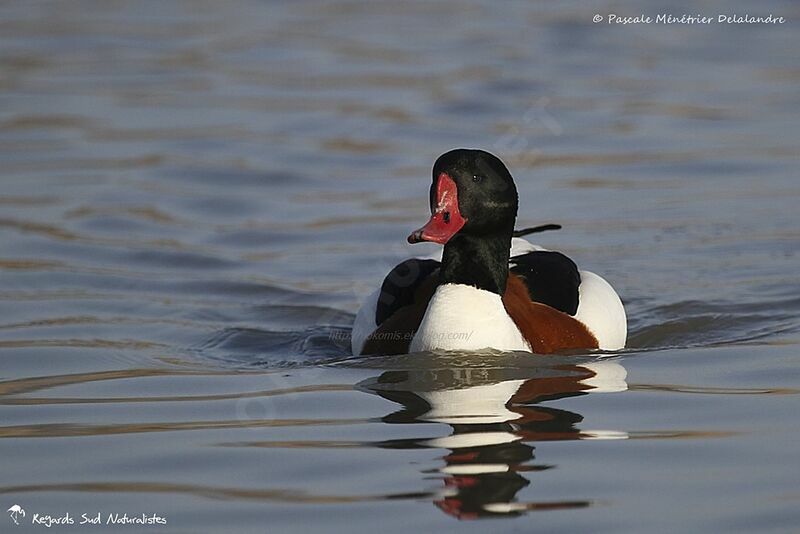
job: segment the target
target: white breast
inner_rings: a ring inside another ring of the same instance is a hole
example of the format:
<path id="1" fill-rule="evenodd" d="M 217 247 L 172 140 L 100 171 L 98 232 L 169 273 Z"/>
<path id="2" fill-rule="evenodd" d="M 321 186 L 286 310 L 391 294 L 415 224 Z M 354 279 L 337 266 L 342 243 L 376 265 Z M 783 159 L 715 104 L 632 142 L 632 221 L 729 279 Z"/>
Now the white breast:
<path id="1" fill-rule="evenodd" d="M 515 350 L 531 352 L 530 347 L 507 312 L 498 294 L 461 284 L 443 284 L 438 287 L 431 299 L 421 324 L 410 345 L 410 352 L 434 350 L 477 350 L 489 348 L 510 351 Z"/>

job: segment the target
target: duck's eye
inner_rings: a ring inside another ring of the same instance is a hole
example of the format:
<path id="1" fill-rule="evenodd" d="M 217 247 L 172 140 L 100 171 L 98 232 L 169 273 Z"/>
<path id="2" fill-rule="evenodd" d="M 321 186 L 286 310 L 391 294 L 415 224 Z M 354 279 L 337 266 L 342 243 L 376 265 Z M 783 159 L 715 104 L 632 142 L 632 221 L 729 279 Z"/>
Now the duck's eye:
<path id="1" fill-rule="evenodd" d="M 445 211 L 443 214 L 443 219 L 445 223 L 449 223 L 450 221 L 450 213 L 449 211 Z"/>
<path id="2" fill-rule="evenodd" d="M 478 183 L 482 181 L 483 180 L 483 176 L 479 175 L 473 175 L 472 177 L 472 181 L 476 183 Z"/>

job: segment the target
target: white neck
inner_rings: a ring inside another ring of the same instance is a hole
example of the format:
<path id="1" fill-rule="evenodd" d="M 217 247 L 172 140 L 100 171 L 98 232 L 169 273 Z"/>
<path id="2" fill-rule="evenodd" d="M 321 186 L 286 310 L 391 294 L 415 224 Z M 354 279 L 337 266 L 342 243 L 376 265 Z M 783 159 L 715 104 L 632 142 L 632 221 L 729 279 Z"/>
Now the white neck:
<path id="1" fill-rule="evenodd" d="M 459 284 L 442 284 L 436 290 L 430 301 L 422 322 L 410 345 L 410 352 L 437 350 L 477 350 L 489 348 L 508 351 L 517 350 L 531 352 L 531 348 L 525 340 L 505 309 L 500 295 L 471 286 Z"/>

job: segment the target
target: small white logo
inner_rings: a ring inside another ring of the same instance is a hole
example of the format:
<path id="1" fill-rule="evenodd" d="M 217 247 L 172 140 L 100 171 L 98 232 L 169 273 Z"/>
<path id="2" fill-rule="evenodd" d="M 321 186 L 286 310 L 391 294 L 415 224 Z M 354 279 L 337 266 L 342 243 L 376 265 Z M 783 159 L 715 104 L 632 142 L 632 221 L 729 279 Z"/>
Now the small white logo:
<path id="1" fill-rule="evenodd" d="M 24 509 L 15 503 L 14 505 L 7 510 L 10 516 L 16 525 L 19 525 L 18 516 L 25 517 L 26 513 Z"/>

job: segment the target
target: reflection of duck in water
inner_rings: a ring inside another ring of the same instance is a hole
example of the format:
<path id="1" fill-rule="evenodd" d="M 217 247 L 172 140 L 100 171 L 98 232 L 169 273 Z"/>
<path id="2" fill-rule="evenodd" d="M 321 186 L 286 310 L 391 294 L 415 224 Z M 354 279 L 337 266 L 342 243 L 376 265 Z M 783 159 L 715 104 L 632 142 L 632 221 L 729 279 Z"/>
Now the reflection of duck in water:
<path id="1" fill-rule="evenodd" d="M 429 241 L 445 245 L 440 259 L 409 259 L 396 266 L 386 277 L 381 287 L 366 299 L 355 320 L 352 333 L 353 354 L 393 354 L 437 350 L 477 350 L 491 348 L 507 351 L 523 351 L 543 354 L 575 349 L 597 348 L 615 350 L 624 347 L 627 333 L 626 314 L 617 293 L 603 278 L 591 272 L 579 270 L 574 262 L 563 254 L 532 245 L 519 236 L 537 230 L 514 231 L 519 201 L 514 181 L 506 166 L 495 156 L 485 151 L 458 149 L 442 154 L 434 164 L 430 198 L 431 218 L 427 224 L 409 236 L 409 243 Z"/>
<path id="2" fill-rule="evenodd" d="M 383 418 L 386 423 L 445 423 L 453 429 L 451 435 L 427 439 L 406 439 L 384 442 L 383 446 L 390 448 L 441 448 L 450 450 L 443 458 L 445 465 L 432 471 L 443 475 L 444 486 L 434 494 L 434 503 L 447 514 L 463 519 L 517 515 L 534 510 L 581 507 L 591 505 L 590 501 L 516 502 L 517 493 L 531 483 L 523 473 L 546 470 L 553 466 L 529 464 L 534 458 L 534 447 L 528 443 L 537 441 L 609 438 L 625 438 L 625 433 L 577 429 L 584 417 L 574 412 L 536 405 L 541 402 L 596 392 L 611 392 L 627 390 L 625 369 L 617 362 L 604 361 L 577 365 L 567 364 L 534 368 L 447 368 L 388 371 L 376 378 L 362 382 L 358 387 L 403 405 L 403 409 Z"/>

